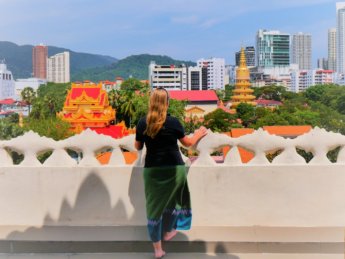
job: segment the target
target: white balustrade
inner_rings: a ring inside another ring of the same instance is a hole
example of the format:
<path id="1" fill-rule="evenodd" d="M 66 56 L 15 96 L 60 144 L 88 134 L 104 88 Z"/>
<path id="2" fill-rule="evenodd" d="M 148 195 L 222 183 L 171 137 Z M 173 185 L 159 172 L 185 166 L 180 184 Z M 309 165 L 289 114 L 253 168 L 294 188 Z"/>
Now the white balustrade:
<path id="1" fill-rule="evenodd" d="M 192 149 L 199 153 L 198 158 L 192 163 L 187 157 L 182 156 L 187 165 L 196 166 L 207 166 L 211 165 L 218 166 L 241 165 L 242 163 L 238 149 L 240 147 L 252 152 L 255 157 L 246 164 L 242 164 L 248 166 L 253 165 L 286 164 L 290 165 L 307 164 L 304 158 L 296 152 L 298 148 L 307 152 L 311 152 L 313 156 L 309 164 L 331 164 L 326 153 L 340 146 L 340 149 L 336 163 L 345 163 L 345 136 L 338 133 L 328 132 L 326 130 L 316 127 L 309 132 L 293 139 L 288 139 L 278 136 L 270 134 L 264 130 L 260 129 L 251 134 L 245 135 L 238 138 L 232 138 L 224 134 L 214 133 L 209 130 L 208 134 L 195 145 Z M 121 166 L 126 164 L 121 150 L 135 151 L 134 146 L 134 134 L 120 139 L 114 139 L 108 136 L 100 135 L 93 131 L 88 129 L 79 134 L 64 140 L 58 141 L 45 137 L 41 137 L 36 133 L 30 131 L 21 136 L 5 141 L 0 141 L 0 166 L 77 166 L 102 166 L 96 158 L 97 153 L 108 150 L 112 153 L 108 166 Z M 211 155 L 215 151 L 219 150 L 226 146 L 232 147 L 226 156 L 223 163 L 216 163 Z M 14 151 L 24 156 L 23 161 L 18 165 L 14 165 L 8 151 Z M 146 149 L 138 153 L 138 158 L 134 165 L 139 166 L 143 166 Z M 49 151 L 53 152 L 42 165 L 36 156 Z M 79 154 L 82 154 L 82 158 L 78 162 L 68 154 L 68 150 L 72 150 Z M 270 162 L 265 155 L 269 154 L 273 154 L 278 151 L 281 152 Z"/>

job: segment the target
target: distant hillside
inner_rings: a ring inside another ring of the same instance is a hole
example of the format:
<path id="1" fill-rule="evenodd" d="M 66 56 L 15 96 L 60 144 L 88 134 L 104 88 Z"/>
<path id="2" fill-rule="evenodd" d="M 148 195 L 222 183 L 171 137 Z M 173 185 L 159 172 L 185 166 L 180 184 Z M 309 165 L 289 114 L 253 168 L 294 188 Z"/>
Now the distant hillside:
<path id="1" fill-rule="evenodd" d="M 126 79 L 131 76 L 135 78 L 142 79 L 148 79 L 148 67 L 151 61 L 155 61 L 157 64 L 168 65 L 172 64 L 177 65 L 185 64 L 187 66 L 195 66 L 196 63 L 189 61 L 185 61 L 175 60 L 170 57 L 166 56 L 156 55 L 143 54 L 141 55 L 133 55 L 119 61 L 110 65 L 91 69 L 87 69 L 78 73 L 74 74 L 72 77 L 72 81 L 77 81 L 90 80 L 96 82 L 102 80 L 109 80 L 114 81 L 115 77 L 120 76 Z"/>
<path id="2" fill-rule="evenodd" d="M 9 69 L 13 74 L 15 79 L 22 78 L 27 78 L 31 76 L 32 70 L 32 45 L 24 45 L 20 46 L 11 42 L 0 41 L 0 60 L 5 59 L 7 65 Z M 48 46 L 48 57 L 64 51 L 70 51 L 70 56 L 71 76 L 83 70 L 97 67 L 106 66 L 115 63 L 118 59 L 108 56 L 98 55 L 94 54 L 80 53 L 69 50 L 68 49 L 51 46 Z"/>

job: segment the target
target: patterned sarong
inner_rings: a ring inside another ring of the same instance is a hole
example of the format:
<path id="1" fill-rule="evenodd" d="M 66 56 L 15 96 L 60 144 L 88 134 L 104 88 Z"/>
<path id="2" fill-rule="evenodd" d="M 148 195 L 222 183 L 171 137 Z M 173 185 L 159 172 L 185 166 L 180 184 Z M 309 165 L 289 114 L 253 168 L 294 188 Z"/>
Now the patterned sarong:
<path id="1" fill-rule="evenodd" d="M 188 188 L 186 174 L 186 169 L 184 165 L 179 165 L 177 166 L 144 168 L 144 181 L 145 185 L 146 207 L 148 222 L 148 229 L 151 240 L 154 242 L 161 240 L 162 232 L 169 232 L 173 229 L 182 230 L 186 230 L 190 229 L 192 216 L 191 209 L 189 189 Z"/>

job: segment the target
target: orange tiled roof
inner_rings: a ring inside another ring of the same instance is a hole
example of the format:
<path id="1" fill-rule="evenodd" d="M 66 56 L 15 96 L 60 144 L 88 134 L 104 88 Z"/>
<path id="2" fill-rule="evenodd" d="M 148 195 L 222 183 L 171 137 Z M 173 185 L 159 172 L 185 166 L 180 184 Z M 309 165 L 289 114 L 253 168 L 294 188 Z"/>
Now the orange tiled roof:
<path id="1" fill-rule="evenodd" d="M 244 135 L 253 133 L 254 131 L 254 129 L 250 128 L 234 128 L 229 132 L 223 133 L 231 137 L 236 138 Z M 245 163 L 249 162 L 254 156 L 255 155 L 251 152 L 240 147 L 238 148 L 242 162 Z M 224 158 L 231 148 L 229 147 L 224 147 L 223 150 L 223 156 Z"/>
<path id="2" fill-rule="evenodd" d="M 130 164 L 134 163 L 134 162 L 137 158 L 137 152 L 124 152 L 122 153 L 124 156 L 126 164 Z M 106 152 L 101 154 L 100 154 L 96 157 L 101 164 L 108 164 L 111 156 L 111 152 Z"/>
<path id="3" fill-rule="evenodd" d="M 254 129 L 252 128 L 233 128 L 232 130 L 231 128 L 230 136 L 234 138 L 240 137 L 240 136 L 253 133 L 254 131 Z"/>
<path id="4" fill-rule="evenodd" d="M 312 126 L 308 125 L 298 126 L 292 125 L 288 125 L 290 126 L 263 126 L 263 129 L 269 133 L 269 134 L 273 134 L 281 136 L 296 136 L 301 135 L 308 132 L 312 129 Z"/>

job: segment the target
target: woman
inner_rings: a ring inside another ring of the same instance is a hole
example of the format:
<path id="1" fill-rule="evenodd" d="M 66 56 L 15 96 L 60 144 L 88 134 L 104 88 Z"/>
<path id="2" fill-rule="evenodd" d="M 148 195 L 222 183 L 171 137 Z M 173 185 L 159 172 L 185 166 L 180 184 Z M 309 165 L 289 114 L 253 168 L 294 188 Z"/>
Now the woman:
<path id="1" fill-rule="evenodd" d="M 146 209 L 148 221 L 148 229 L 149 235 L 153 243 L 155 258 L 162 258 L 165 254 L 161 242 L 161 238 L 167 241 L 174 237 L 178 230 L 185 230 L 190 229 L 191 221 L 191 210 L 189 193 L 186 176 L 186 170 L 177 143 L 178 139 L 186 148 L 193 145 L 200 139 L 207 134 L 206 128 L 202 127 L 196 131 L 192 137 L 185 136 L 184 129 L 178 119 L 167 114 L 169 102 L 169 93 L 163 88 L 157 88 L 151 95 L 149 105 L 149 110 L 147 116 L 139 120 L 136 131 L 135 148 L 140 151 L 145 143 L 147 149 L 147 153 L 145 158 L 144 177 L 146 204 Z"/>

